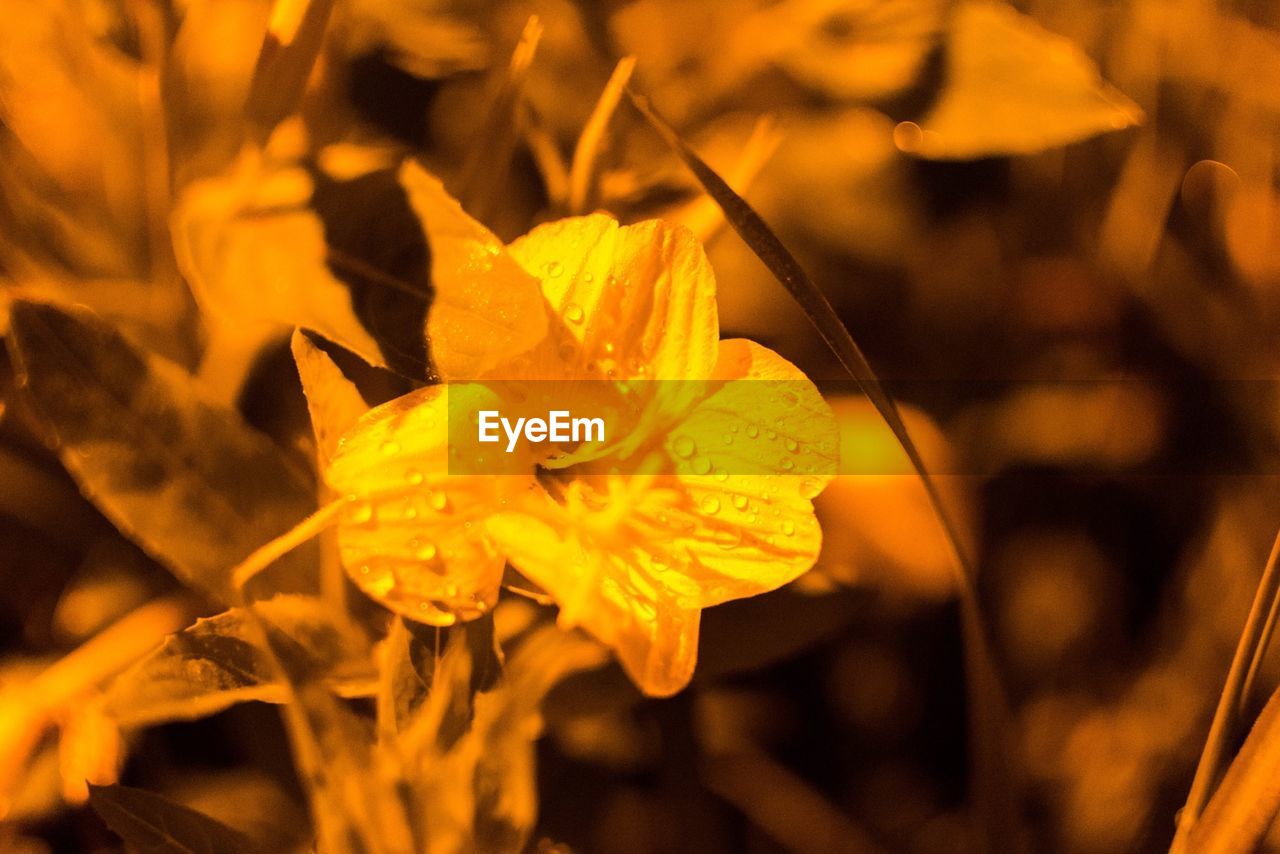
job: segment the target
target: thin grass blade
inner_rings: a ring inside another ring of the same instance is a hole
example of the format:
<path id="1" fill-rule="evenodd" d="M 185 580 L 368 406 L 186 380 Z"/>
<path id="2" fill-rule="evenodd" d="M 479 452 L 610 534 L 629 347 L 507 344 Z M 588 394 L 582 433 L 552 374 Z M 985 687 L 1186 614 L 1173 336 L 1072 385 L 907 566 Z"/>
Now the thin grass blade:
<path id="1" fill-rule="evenodd" d="M 692 150 L 642 96 L 627 90 L 632 103 L 674 150 L 724 212 L 727 221 L 795 299 L 850 376 L 856 380 L 905 451 L 924 486 L 955 557 L 956 582 L 961 612 L 971 731 L 973 793 L 980 850 L 1019 850 L 1019 809 L 1013 764 L 1008 755 L 1008 709 L 973 583 L 973 565 L 967 555 L 959 531 L 897 407 L 852 336 L 827 299 L 756 211 Z"/>

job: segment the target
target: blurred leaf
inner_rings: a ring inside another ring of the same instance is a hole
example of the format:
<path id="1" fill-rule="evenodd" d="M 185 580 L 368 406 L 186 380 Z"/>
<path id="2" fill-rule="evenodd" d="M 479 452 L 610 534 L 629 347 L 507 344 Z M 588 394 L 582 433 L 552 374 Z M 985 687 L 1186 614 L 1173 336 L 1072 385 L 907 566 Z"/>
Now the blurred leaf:
<path id="1" fill-rule="evenodd" d="M 264 154 L 249 149 L 229 175 L 194 183 L 185 193 L 174 215 L 175 250 L 181 267 L 205 309 L 239 328 L 254 324 L 296 327 L 312 330 L 358 354 L 372 365 L 389 368 L 420 381 L 429 374 L 423 332 L 430 295 L 429 270 L 430 252 L 391 172 L 378 172 L 341 182 L 297 166 L 264 162 Z"/>
<path id="2" fill-rule="evenodd" d="M 929 53 L 940 44 L 950 0 L 795 0 L 777 4 L 759 15 L 755 24 L 763 37 L 770 35 L 780 41 L 778 64 L 803 84 L 836 98 L 863 101 L 889 97 L 909 87 L 917 77 Z"/>
<path id="3" fill-rule="evenodd" d="M 415 740 L 429 737 L 442 748 L 450 747 L 472 727 L 476 695 L 493 689 L 502 676 L 502 656 L 495 639 L 492 613 L 437 633 L 438 629 L 401 620 L 388 638 L 389 654 L 384 663 L 382 703 L 386 713 L 395 713 L 386 720 L 397 733 L 413 727 Z M 447 637 L 442 650 L 437 648 L 437 637 Z"/>
<path id="4" fill-rule="evenodd" d="M 245 112 L 257 126 L 264 139 L 281 120 L 296 110 L 323 42 L 334 0 L 275 0 L 254 73 Z"/>
<path id="5" fill-rule="evenodd" d="M 893 143 L 893 122 L 878 110 L 857 107 L 835 111 L 799 110 L 783 117 L 784 140 L 751 194 L 751 200 L 765 217 L 787 225 L 788 233 L 821 243 L 832 251 L 886 264 L 899 264 L 916 253 L 922 239 L 922 200 L 916 191 L 910 161 L 900 155 Z"/>
<path id="6" fill-rule="evenodd" d="M 8 239 L 20 240 L 39 253 L 65 254 L 59 259 L 72 269 L 122 277 L 141 272 L 145 241 L 139 64 L 93 27 L 102 25 L 109 13 L 90 17 L 75 3 L 58 0 L 14 0 L 6 5 L 5 26 L 0 30 L 0 172 L 6 179 L 0 192 L 0 222 L 4 222 Z M 73 240 L 39 240 L 51 236 L 46 229 Z M 15 223 L 29 227 L 7 231 Z"/>
<path id="7" fill-rule="evenodd" d="M 201 769 L 193 769 L 164 790 L 169 797 L 246 835 L 270 851 L 302 854 L 313 850 L 313 837 L 310 820 L 291 783 L 273 777 L 270 772 L 259 769 Z"/>
<path id="8" fill-rule="evenodd" d="M 381 650 L 380 679 L 378 694 L 378 718 L 380 734 L 386 737 L 395 736 L 414 715 L 431 690 L 436 667 L 436 644 L 440 628 L 414 623 L 396 615 Z"/>
<path id="9" fill-rule="evenodd" d="M 428 851 L 521 851 L 536 818 L 537 800 L 534 745 L 541 728 L 540 705 L 548 690 L 571 673 L 603 664 L 608 658 L 602 646 L 582 635 L 548 626 L 533 631 L 510 658 L 501 680 L 488 692 L 473 694 L 477 682 L 471 649 L 476 644 L 456 634 L 440 663 L 433 690 L 400 739 L 400 753 L 428 834 Z M 474 714 L 468 729 L 454 736 L 458 713 L 474 705 Z M 458 786 L 461 780 L 470 781 L 471 786 Z"/>
<path id="10" fill-rule="evenodd" d="M 753 25 L 763 4 L 757 0 L 638 0 L 623 6 L 611 20 L 610 29 L 622 53 L 637 56 L 637 81 L 680 124 L 722 100 L 765 66 L 784 32 L 764 31 L 765 41 Z"/>
<path id="11" fill-rule="evenodd" d="M 841 472 L 815 501 L 825 534 L 817 570 L 839 583 L 901 593 L 936 601 L 954 593 L 951 552 L 933 512 L 929 498 L 904 451 L 869 401 L 859 396 L 831 396 L 829 400 L 841 427 Z M 933 472 L 949 473 L 954 470 L 948 443 L 935 423 L 916 407 L 902 406 L 903 416 Z M 968 509 L 954 478 L 936 476 L 940 489 L 952 488 L 949 504 L 960 516 Z"/>
<path id="12" fill-rule="evenodd" d="M 1096 65 L 1077 45 L 1040 27 L 1034 20 L 1005 4 L 987 0 L 966 0 L 955 10 L 948 39 L 945 84 L 938 101 L 918 125 L 901 125 L 894 135 L 903 150 L 928 159 L 946 160 L 1030 154 L 1139 124 L 1144 116 L 1136 104 L 1100 78 Z"/>
<path id="13" fill-rule="evenodd" d="M 90 804 L 106 824 L 132 849 L 145 854 L 253 854 L 262 850 L 248 837 L 202 814 L 171 802 L 160 796 L 144 790 L 119 785 L 90 787 Z"/>
<path id="14" fill-rule="evenodd" d="M 542 36 L 543 28 L 537 16 L 529 18 L 513 51 L 507 74 L 492 101 L 486 119 L 481 125 L 454 186 L 458 198 L 464 209 L 478 218 L 487 219 L 508 200 L 504 186 L 511 167 L 511 160 L 519 139 L 517 106 L 521 97 L 526 77 Z"/>
<path id="15" fill-rule="evenodd" d="M 106 714 L 100 696 L 78 704 L 68 710 L 60 722 L 59 759 L 63 796 L 68 804 L 82 804 L 88 797 L 88 786 L 114 784 L 123 763 L 121 733 L 118 724 Z"/>
<path id="16" fill-rule="evenodd" d="M 122 727 L 141 727 L 174 720 L 189 720 L 214 714 L 237 703 L 249 701 L 283 702 L 288 694 L 272 669 L 270 657 L 258 646 L 255 633 L 243 609 L 237 608 L 206 619 L 166 639 L 161 647 L 117 678 L 107 691 L 106 710 Z M 280 595 L 254 605 L 278 647 L 286 652 L 293 668 L 313 675 L 346 696 L 371 694 L 374 677 L 369 644 L 357 628 L 320 599 L 295 595 Z"/>
<path id="17" fill-rule="evenodd" d="M 485 68 L 490 58 L 490 46 L 481 25 L 483 12 L 471 4 L 433 0 L 416 0 L 407 4 L 401 0 L 349 0 L 339 34 L 348 52 L 354 55 L 384 53 L 393 64 L 419 78 L 434 79 Z"/>
<path id="18" fill-rule="evenodd" d="M 275 670 L 284 677 L 288 699 L 282 711 L 300 777 L 306 790 L 318 841 L 317 848 L 323 851 L 370 851 L 406 852 L 412 850 L 413 831 L 405 806 L 398 765 L 374 750 L 373 732 L 368 721 L 337 699 L 309 661 L 306 650 L 270 629 L 256 604 L 247 611 L 250 626 L 256 626 L 266 643 Z"/>
<path id="19" fill-rule="evenodd" d="M 315 501 L 305 475 L 292 469 L 268 440 L 248 428 L 234 412 L 216 408 L 202 401 L 189 375 L 168 361 L 138 352 L 111 328 L 87 311 L 68 313 L 35 303 L 19 302 L 13 306 L 10 346 L 21 380 L 40 414 L 55 434 L 61 459 L 87 496 L 128 535 L 185 581 L 229 602 L 229 572 L 241 559 L 307 515 Z M 306 553 L 289 558 L 303 567 Z"/>

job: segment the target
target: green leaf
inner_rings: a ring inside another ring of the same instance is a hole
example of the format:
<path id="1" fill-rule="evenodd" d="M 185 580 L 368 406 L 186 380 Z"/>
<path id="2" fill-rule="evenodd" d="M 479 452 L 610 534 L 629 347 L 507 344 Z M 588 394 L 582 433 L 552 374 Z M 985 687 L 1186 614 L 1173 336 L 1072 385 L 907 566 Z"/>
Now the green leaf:
<path id="1" fill-rule="evenodd" d="M 255 854 L 262 851 L 249 837 L 205 815 L 174 803 L 160 796 L 144 790 L 118 785 L 106 786 L 90 786 L 90 804 L 110 829 L 120 837 L 130 849 L 145 854 Z"/>
<path id="2" fill-rule="evenodd" d="M 255 549 L 291 528 L 314 508 L 313 489 L 304 473 L 293 468 L 271 442 L 247 426 L 236 413 L 203 401 L 190 375 L 169 361 L 133 349 L 118 332 L 87 311 L 66 312 L 36 303 L 16 302 L 11 311 L 12 335 L 7 339 L 24 389 L 56 438 L 61 459 L 86 496 L 127 535 L 183 580 L 224 601 L 231 601 L 230 570 Z M 283 560 L 292 570 L 289 580 L 301 590 L 313 567 L 305 548 Z M 282 567 L 274 579 L 284 579 Z"/>
<path id="3" fill-rule="evenodd" d="M 277 680 L 270 657 L 258 647 L 255 633 L 244 610 L 237 608 L 204 620 L 166 639 L 160 648 L 116 678 L 106 693 L 106 712 L 122 727 L 148 726 L 169 721 L 194 719 L 217 713 L 237 703 L 250 701 L 283 702 L 287 697 L 286 687 Z M 375 677 L 369 643 L 354 625 L 318 598 L 295 595 L 281 595 L 256 604 L 259 615 L 272 634 L 275 646 L 287 653 L 292 669 L 317 676 L 339 693 L 348 696 L 371 694 Z"/>
<path id="4" fill-rule="evenodd" d="M 1096 65 L 1077 45 L 1040 27 L 1034 20 L 1005 4 L 986 0 L 967 0 L 955 10 L 948 38 L 945 84 L 939 99 L 917 128 L 897 135 L 901 148 L 923 158 L 945 160 L 1031 154 L 1139 124 L 1144 116 L 1136 104 L 1100 78 Z"/>

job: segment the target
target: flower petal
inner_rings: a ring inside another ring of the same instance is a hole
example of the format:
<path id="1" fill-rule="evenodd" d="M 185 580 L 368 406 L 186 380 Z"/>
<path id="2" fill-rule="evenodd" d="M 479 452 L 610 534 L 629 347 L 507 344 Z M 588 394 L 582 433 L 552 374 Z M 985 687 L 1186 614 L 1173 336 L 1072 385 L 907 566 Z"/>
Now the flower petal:
<path id="1" fill-rule="evenodd" d="M 339 550 L 346 572 L 367 595 L 408 618 L 441 626 L 482 615 L 496 603 L 504 562 L 485 537 L 484 519 L 510 497 L 532 486 L 532 475 L 455 475 L 448 472 L 451 451 L 472 455 L 479 452 L 465 440 L 472 435 L 469 421 L 451 431 L 450 420 L 462 420 L 484 402 L 479 396 L 480 386 L 466 385 L 462 392 L 477 395 L 475 400 L 450 403 L 451 389 L 431 385 L 367 412 L 343 438 L 324 475 L 331 487 L 350 500 L 338 523 Z M 512 455 L 511 469 L 532 472 L 532 465 Z"/>
<path id="2" fill-rule="evenodd" d="M 434 293 L 425 330 L 434 364 L 442 380 L 476 380 L 516 355 L 530 349 L 545 337 L 548 324 L 545 304 L 536 282 L 504 249 L 500 240 L 462 210 L 458 202 L 447 194 L 438 180 L 412 161 L 407 161 L 399 173 L 411 205 L 424 225 L 431 254 L 431 277 Z"/>
<path id="3" fill-rule="evenodd" d="M 565 627 L 580 626 L 614 650 L 627 674 L 644 693 L 653 696 L 670 696 L 689 684 L 696 664 L 700 610 L 682 605 L 671 591 L 653 583 L 650 576 L 629 563 L 624 553 L 584 545 L 561 506 L 544 494 L 530 499 L 539 507 L 525 506 L 533 512 L 508 512 L 491 518 L 488 529 L 514 566 L 553 597 L 561 607 L 559 621 Z"/>
<path id="4" fill-rule="evenodd" d="M 714 276 L 701 245 L 687 228 L 654 220 L 623 227 L 610 217 L 596 214 L 543 224 L 510 245 L 509 251 L 529 273 L 541 279 L 542 291 L 556 318 L 529 376 L 540 379 L 703 379 L 710 375 L 716 362 L 718 333 Z"/>
<path id="5" fill-rule="evenodd" d="M 776 589 L 811 568 L 817 557 L 822 539 L 811 502 L 834 476 L 838 465 L 838 427 L 831 409 L 804 373 L 775 353 L 748 340 L 722 341 L 716 376 L 722 383 L 667 436 L 667 447 L 675 461 L 676 479 L 685 497 L 682 513 L 668 513 L 669 523 L 684 531 L 678 545 L 691 562 L 687 572 L 701 592 L 697 604 L 703 607 Z"/>

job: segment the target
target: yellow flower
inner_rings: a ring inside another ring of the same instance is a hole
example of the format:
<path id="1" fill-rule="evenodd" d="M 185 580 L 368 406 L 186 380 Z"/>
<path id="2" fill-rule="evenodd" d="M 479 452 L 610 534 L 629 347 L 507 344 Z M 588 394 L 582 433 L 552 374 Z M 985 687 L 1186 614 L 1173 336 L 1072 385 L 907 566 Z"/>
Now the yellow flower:
<path id="1" fill-rule="evenodd" d="M 608 216 L 594 215 L 544 224 L 506 248 L 475 223 L 432 272 L 438 291 L 426 326 L 433 357 L 444 381 L 371 410 L 344 436 L 325 473 L 330 486 L 350 499 L 339 520 L 339 547 L 348 573 L 368 595 L 410 618 L 441 625 L 481 615 L 495 604 L 507 562 L 557 601 L 562 626 L 580 626 L 611 647 L 632 679 L 647 693 L 666 696 L 686 686 L 695 666 L 700 609 L 775 589 L 808 570 L 822 541 L 811 503 L 836 471 L 837 426 L 822 396 L 797 368 L 766 348 L 746 340 L 719 340 L 714 277 L 701 247 L 686 229 L 653 220 L 624 228 Z M 522 442 L 512 455 L 475 443 L 471 418 L 480 408 L 535 410 L 550 403 L 610 412 L 612 433 L 604 440 L 568 445 Z M 465 217 L 434 183 L 419 176 L 413 196 L 422 207 Z M 441 263 L 478 272 L 473 278 L 437 274 Z"/>

